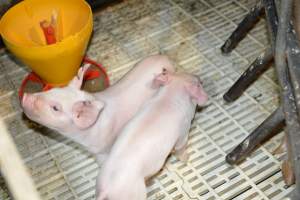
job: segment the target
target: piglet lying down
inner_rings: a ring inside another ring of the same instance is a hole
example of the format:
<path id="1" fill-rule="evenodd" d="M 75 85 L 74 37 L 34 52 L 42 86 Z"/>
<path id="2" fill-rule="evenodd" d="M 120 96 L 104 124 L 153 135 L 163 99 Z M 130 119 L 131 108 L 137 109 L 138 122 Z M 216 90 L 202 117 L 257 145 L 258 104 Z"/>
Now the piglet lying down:
<path id="1" fill-rule="evenodd" d="M 165 71 L 156 77 L 153 83 L 154 88 L 162 86 L 152 99 L 147 101 L 138 113 L 134 117 L 124 128 L 113 146 L 109 156 L 103 165 L 97 179 L 97 200 L 146 200 L 146 191 L 145 180 L 159 171 L 162 167 L 167 157 L 173 149 L 179 158 L 186 160 L 187 156 L 185 150 L 188 138 L 189 129 L 195 112 L 196 104 L 203 105 L 207 100 L 207 96 L 202 87 L 198 78 L 192 75 L 175 73 Z"/>
<path id="2" fill-rule="evenodd" d="M 24 94 L 22 105 L 24 112 L 30 119 L 57 131 L 63 135 L 76 141 L 84 146 L 93 153 L 97 154 L 97 158 L 101 161 L 109 151 L 111 147 L 123 126 L 134 116 L 144 102 L 153 96 L 157 89 L 151 87 L 152 81 L 157 74 L 161 73 L 162 69 L 165 68 L 170 71 L 174 71 L 174 67 L 166 56 L 157 55 L 151 56 L 143 60 L 139 63 L 120 80 L 116 84 L 101 92 L 93 94 L 80 90 L 82 84 L 84 72 L 87 68 L 80 68 L 77 76 L 70 82 L 68 86 L 61 88 L 55 88 L 48 91 L 32 94 Z"/>

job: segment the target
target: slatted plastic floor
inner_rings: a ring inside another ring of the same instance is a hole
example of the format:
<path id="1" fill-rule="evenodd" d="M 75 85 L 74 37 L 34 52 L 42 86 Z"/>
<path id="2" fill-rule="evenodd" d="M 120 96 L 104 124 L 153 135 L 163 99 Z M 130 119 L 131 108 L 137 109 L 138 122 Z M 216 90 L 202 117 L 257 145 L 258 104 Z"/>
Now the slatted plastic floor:
<path id="1" fill-rule="evenodd" d="M 199 75 L 204 82 L 204 86 L 210 97 L 209 105 L 197 113 L 191 129 L 188 150 L 190 158 L 187 164 L 177 161 L 172 155 L 168 160 L 163 170 L 155 177 L 148 182 L 148 199 L 179 200 L 197 199 L 202 200 L 254 200 L 258 199 L 271 200 L 280 200 L 290 193 L 293 188 L 284 186 L 279 164 L 285 155 L 272 156 L 272 151 L 276 148 L 280 141 L 282 133 L 260 147 L 244 162 L 237 166 L 230 166 L 224 162 L 224 156 L 265 119 L 278 105 L 278 94 L 279 90 L 273 68 L 269 70 L 236 101 L 231 104 L 225 103 L 221 97 L 224 93 L 247 67 L 268 45 L 267 31 L 264 19 L 262 19 L 239 45 L 234 52 L 227 56 L 220 55 L 220 47 L 244 16 L 254 4 L 255 0 L 129 0 L 99 12 L 95 15 L 94 26 L 94 33 L 90 47 L 87 53 L 90 57 L 99 61 L 105 65 L 113 82 L 117 80 L 138 61 L 148 55 L 158 53 L 166 53 L 176 62 L 178 69 L 186 71 Z M 45 128 L 41 128 L 23 119 L 17 96 L 17 91 L 23 78 L 27 74 L 26 67 L 12 59 L 12 56 L 2 52 L 0 59 L 0 115 L 5 121 L 33 177 L 37 187 L 43 198 L 47 200 L 63 200 L 78 199 L 82 200 L 95 199 L 94 193 L 95 179 L 98 169 L 93 157 L 78 145 L 67 139 Z M 6 200 L 11 198 L 2 178 L 0 178 L 0 199 Z"/>

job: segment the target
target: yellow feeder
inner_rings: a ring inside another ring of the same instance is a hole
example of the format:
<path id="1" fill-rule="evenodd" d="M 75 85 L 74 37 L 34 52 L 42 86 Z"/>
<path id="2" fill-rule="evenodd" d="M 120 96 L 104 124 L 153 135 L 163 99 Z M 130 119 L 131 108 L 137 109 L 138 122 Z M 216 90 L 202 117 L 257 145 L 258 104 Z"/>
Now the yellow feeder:
<path id="1" fill-rule="evenodd" d="M 76 74 L 85 53 L 92 30 L 93 25 L 92 20 L 92 12 L 88 4 L 83 0 L 24 0 L 7 11 L 0 21 L 0 32 L 4 42 L 9 50 L 18 58 L 28 66 L 45 82 L 54 86 L 59 86 L 67 84 Z M 54 14 L 56 18 L 56 33 L 57 41 L 55 44 L 47 45 L 43 31 L 40 26 L 40 22 L 44 20 L 50 21 Z"/>

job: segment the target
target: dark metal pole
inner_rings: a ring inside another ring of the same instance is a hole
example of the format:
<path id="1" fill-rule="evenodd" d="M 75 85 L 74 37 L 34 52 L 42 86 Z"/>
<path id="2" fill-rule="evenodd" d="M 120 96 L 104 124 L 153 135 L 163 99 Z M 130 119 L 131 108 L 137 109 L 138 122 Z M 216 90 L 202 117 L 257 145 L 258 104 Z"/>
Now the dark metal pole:
<path id="1" fill-rule="evenodd" d="M 291 79 L 291 81 L 293 88 L 294 95 L 296 99 L 296 104 L 298 113 L 298 117 L 300 117 L 300 69 L 300 53 L 299 42 L 295 34 L 295 31 L 291 24 L 290 27 L 288 34 L 287 32 L 287 55 L 289 72 Z"/>
<path id="2" fill-rule="evenodd" d="M 268 27 L 271 37 L 271 44 L 274 51 L 276 40 L 277 31 L 278 17 L 276 7 L 274 0 L 263 0 L 263 4 L 265 9 L 265 13 L 266 15 Z"/>
<path id="3" fill-rule="evenodd" d="M 244 37 L 246 36 L 248 32 L 254 25 L 259 19 L 260 15 L 261 15 L 263 10 L 263 6 L 261 2 L 259 1 L 255 6 L 255 7 L 250 10 L 250 11 L 243 20 L 237 27 L 234 31 L 226 41 L 221 48 L 221 50 L 223 54 L 227 54 L 231 52 Z"/>
<path id="4" fill-rule="evenodd" d="M 289 155 L 289 160 L 286 161 L 292 163 L 292 165 L 296 183 L 296 188 L 292 194 L 292 199 L 300 199 L 300 161 L 299 163 L 300 155 L 300 130 L 295 129 L 300 127 L 299 123 L 300 113 L 300 57 L 300 53 L 299 42 L 295 34 L 293 27 L 291 27 L 287 35 L 287 53 L 289 73 L 291 78 L 292 88 L 295 99 L 294 101 L 297 109 L 294 109 L 292 114 L 294 119 L 297 120 L 296 124 L 297 125 L 293 124 L 295 130 L 293 132 L 289 132 L 288 137 L 289 148 L 289 153 L 292 153 L 292 155 Z"/>
<path id="5" fill-rule="evenodd" d="M 226 162 L 230 164 L 236 164 L 243 160 L 252 152 L 255 147 L 267 138 L 271 137 L 275 135 L 280 132 L 277 129 L 275 132 L 275 129 L 280 127 L 284 122 L 284 116 L 282 107 L 280 106 L 261 124 L 246 138 L 235 148 L 226 156 Z"/>
<path id="6" fill-rule="evenodd" d="M 228 102 L 232 102 L 242 95 L 242 94 L 262 73 L 268 69 L 269 63 L 272 59 L 274 54 L 274 48 L 276 38 L 277 30 L 278 18 L 275 4 L 273 0 L 263 0 L 256 5 L 257 10 L 264 8 L 268 24 L 270 35 L 271 33 L 271 48 L 266 50 L 263 54 L 258 57 L 249 67 L 239 78 L 235 83 L 223 96 L 224 100 Z M 244 30 L 241 26 L 238 30 L 243 30 Z M 231 36 L 235 35 L 237 33 L 233 33 Z M 226 41 L 222 48 L 224 47 L 227 42 Z M 240 36 L 240 40 L 244 37 Z M 243 33 L 240 31 L 239 34 Z"/>
<path id="7" fill-rule="evenodd" d="M 248 68 L 239 78 L 229 90 L 225 93 L 223 97 L 226 102 L 232 102 L 242 95 L 242 94 L 259 76 L 268 69 L 269 65 L 269 64 L 273 59 L 273 52 L 271 48 L 268 48 L 258 57 L 256 59 Z"/>
<path id="8" fill-rule="evenodd" d="M 292 168 L 294 172 L 296 180 L 296 187 L 293 193 L 292 199 L 299 199 L 300 189 L 299 183 L 300 179 L 300 165 L 297 153 L 297 147 L 299 147 L 298 140 L 300 127 L 296 109 L 295 100 L 293 95 L 293 91 L 290 83 L 287 66 L 286 59 L 286 45 L 288 26 L 292 10 L 292 0 L 285 0 L 281 2 L 281 8 L 280 19 L 278 27 L 278 31 L 276 40 L 275 63 L 279 84 L 281 86 L 282 94 L 282 101 L 285 118 L 286 119 L 288 144 L 288 153 L 291 157 L 289 159 Z"/>

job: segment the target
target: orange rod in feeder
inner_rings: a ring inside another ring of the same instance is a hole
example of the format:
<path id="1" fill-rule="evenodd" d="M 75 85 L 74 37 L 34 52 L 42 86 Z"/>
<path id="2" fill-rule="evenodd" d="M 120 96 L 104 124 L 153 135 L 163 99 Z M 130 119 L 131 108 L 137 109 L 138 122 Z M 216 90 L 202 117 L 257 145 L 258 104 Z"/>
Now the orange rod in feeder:
<path id="1" fill-rule="evenodd" d="M 41 21 L 40 23 L 40 27 L 42 28 L 46 41 L 47 45 L 53 44 L 57 42 L 56 35 L 56 17 L 54 16 L 57 16 L 54 11 L 51 18 L 51 24 L 49 21 L 45 20 Z"/>
<path id="2" fill-rule="evenodd" d="M 53 26 L 46 20 L 45 20 L 41 22 L 40 23 L 40 27 L 42 28 L 47 44 L 52 44 L 56 43 L 55 30 Z"/>

